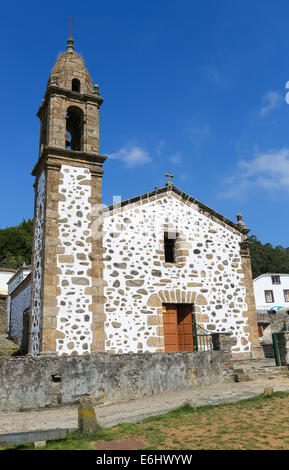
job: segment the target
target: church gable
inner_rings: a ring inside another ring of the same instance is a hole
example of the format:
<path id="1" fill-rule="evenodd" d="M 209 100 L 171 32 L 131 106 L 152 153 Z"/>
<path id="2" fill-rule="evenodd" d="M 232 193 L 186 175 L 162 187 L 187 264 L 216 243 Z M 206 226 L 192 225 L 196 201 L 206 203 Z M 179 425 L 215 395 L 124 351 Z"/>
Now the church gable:
<path id="1" fill-rule="evenodd" d="M 103 244 L 104 248 L 104 278 L 106 282 L 105 294 L 106 332 L 106 350 L 114 352 L 160 351 L 166 349 L 165 325 L 164 316 L 169 306 L 175 304 L 190 305 L 196 322 L 210 331 L 229 331 L 234 334 L 234 352 L 245 353 L 250 349 L 249 333 L 246 315 L 248 308 L 244 283 L 244 274 L 240 252 L 241 233 L 208 213 L 201 213 L 199 205 L 186 201 L 173 191 L 167 191 L 157 195 L 130 202 L 117 209 L 110 208 L 104 214 L 103 228 L 104 232 Z M 175 259 L 169 258 L 171 244 L 174 245 Z"/>
<path id="2" fill-rule="evenodd" d="M 120 210 L 124 210 L 127 206 L 142 205 L 146 204 L 164 197 L 169 193 L 171 197 L 174 197 L 186 205 L 193 208 L 228 229 L 246 234 L 249 230 L 244 229 L 245 224 L 234 223 L 229 219 L 220 214 L 178 188 L 172 184 L 170 184 L 158 189 L 157 188 L 152 192 L 143 194 L 106 207 L 104 209 L 104 214 L 109 213 L 111 214 Z"/>

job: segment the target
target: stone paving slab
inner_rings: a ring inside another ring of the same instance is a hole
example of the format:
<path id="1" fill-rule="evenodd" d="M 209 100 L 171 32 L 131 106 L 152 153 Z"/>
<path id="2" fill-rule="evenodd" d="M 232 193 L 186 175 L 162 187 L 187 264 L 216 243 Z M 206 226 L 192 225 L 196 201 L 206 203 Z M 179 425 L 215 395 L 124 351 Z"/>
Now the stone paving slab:
<path id="1" fill-rule="evenodd" d="M 120 402 L 95 406 L 95 412 L 101 426 L 108 427 L 124 422 L 136 422 L 147 417 L 165 413 L 179 407 L 186 401 L 193 401 L 198 406 L 233 402 L 242 399 L 251 397 L 263 393 L 266 387 L 273 387 L 274 391 L 289 391 L 289 378 L 274 378 L 241 383 L 230 383 L 218 385 L 204 386 L 185 390 L 163 393 Z M 63 428 L 76 429 L 78 424 L 78 419 L 77 406 L 72 407 L 66 407 L 48 410 L 0 413 L 0 433 L 9 433 L 58 428 Z"/>

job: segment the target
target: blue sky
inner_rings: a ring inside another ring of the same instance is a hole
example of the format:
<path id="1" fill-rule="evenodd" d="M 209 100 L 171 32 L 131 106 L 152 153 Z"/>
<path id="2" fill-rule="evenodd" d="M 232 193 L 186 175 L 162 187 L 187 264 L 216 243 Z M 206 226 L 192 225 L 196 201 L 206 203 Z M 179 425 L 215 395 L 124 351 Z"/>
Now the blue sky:
<path id="1" fill-rule="evenodd" d="M 73 17 L 72 34 L 77 52 L 81 52 L 94 82 L 99 84 L 104 101 L 100 114 L 100 153 L 112 156 L 106 163 L 103 184 L 103 203 L 110 204 L 114 195 L 126 199 L 164 185 L 166 171 L 173 172 L 175 185 L 232 220 L 240 211 L 252 232 L 264 243 L 289 246 L 289 220 L 288 216 L 289 190 L 289 106 L 285 100 L 289 78 L 289 4 L 287 0 L 207 0 L 141 0 L 59 1 L 51 0 L 48 4 L 37 1 L 7 2 L 1 6 L 1 109 L 0 120 L 2 141 L 0 198 L 1 202 L 0 228 L 18 224 L 24 218 L 32 217 L 34 194 L 31 171 L 38 157 L 39 123 L 36 113 L 43 97 L 48 77 L 59 53 L 65 51 L 68 32 L 68 16 Z"/>

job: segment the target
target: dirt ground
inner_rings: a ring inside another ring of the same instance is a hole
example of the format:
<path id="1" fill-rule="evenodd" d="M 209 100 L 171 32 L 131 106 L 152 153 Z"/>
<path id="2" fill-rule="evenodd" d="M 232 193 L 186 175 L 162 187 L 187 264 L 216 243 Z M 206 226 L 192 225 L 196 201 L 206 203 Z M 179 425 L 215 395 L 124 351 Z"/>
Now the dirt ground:
<path id="1" fill-rule="evenodd" d="M 122 449 L 131 449 L 134 442 L 140 446 L 143 441 L 143 450 L 147 447 L 157 449 L 188 450 L 289 450 L 289 394 L 284 393 L 266 397 L 261 397 L 247 401 L 213 407 L 204 407 L 196 410 L 186 411 L 157 418 L 149 422 L 137 424 L 134 428 L 128 429 L 124 440 L 115 440 L 95 443 L 94 448 L 112 450 L 117 448 Z M 111 429 L 112 433 L 118 432 L 117 428 Z"/>

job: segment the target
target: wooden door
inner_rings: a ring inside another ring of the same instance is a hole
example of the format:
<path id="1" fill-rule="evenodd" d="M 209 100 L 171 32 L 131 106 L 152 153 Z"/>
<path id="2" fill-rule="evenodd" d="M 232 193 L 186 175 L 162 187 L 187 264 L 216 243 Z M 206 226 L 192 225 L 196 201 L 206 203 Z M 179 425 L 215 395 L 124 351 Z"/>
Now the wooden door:
<path id="1" fill-rule="evenodd" d="M 192 309 L 191 305 L 182 304 L 178 306 L 178 351 L 194 351 L 193 332 L 192 313 Z"/>
<path id="2" fill-rule="evenodd" d="M 177 318 L 177 306 L 174 304 L 167 305 L 163 315 L 164 336 L 165 350 L 167 352 L 174 352 L 178 351 L 178 341 Z"/>
<path id="3" fill-rule="evenodd" d="M 163 316 L 164 334 L 165 352 L 190 351 L 194 351 L 192 315 L 192 305 L 180 304 L 167 304 Z"/>

